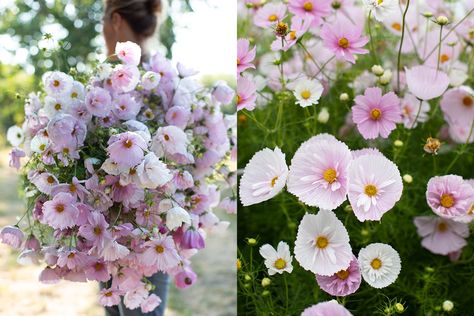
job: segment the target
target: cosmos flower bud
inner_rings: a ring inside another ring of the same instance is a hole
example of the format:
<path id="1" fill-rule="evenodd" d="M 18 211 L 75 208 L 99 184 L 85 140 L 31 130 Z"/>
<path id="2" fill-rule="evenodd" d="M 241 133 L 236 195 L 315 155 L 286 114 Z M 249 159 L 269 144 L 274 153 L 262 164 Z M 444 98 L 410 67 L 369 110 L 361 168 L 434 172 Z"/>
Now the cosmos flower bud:
<path id="1" fill-rule="evenodd" d="M 442 308 L 443 306 L 443 311 L 450 312 L 454 307 L 454 306 L 453 302 L 449 300 L 445 300 L 443 303 Z"/>
<path id="2" fill-rule="evenodd" d="M 441 16 L 443 15 L 436 17 L 436 23 L 442 26 L 443 26 L 449 23 L 449 19 L 445 16 Z"/>
<path id="3" fill-rule="evenodd" d="M 423 148 L 425 152 L 432 154 L 437 154 L 437 153 L 441 146 L 441 142 L 436 138 L 428 137 L 425 144 Z"/>
<path id="4" fill-rule="evenodd" d="M 378 65 L 373 65 L 371 69 L 371 72 L 377 76 L 382 76 L 384 74 L 384 70 L 382 66 Z"/>
<path id="5" fill-rule="evenodd" d="M 330 115 L 326 107 L 323 107 L 319 113 L 317 118 L 318 122 L 322 123 L 323 124 L 327 123 L 329 119 Z"/>
<path id="6" fill-rule="evenodd" d="M 339 98 L 341 102 L 342 101 L 346 101 L 349 100 L 349 95 L 346 93 L 341 93 Z"/>
<path id="7" fill-rule="evenodd" d="M 403 313 L 405 309 L 404 308 L 403 304 L 399 303 L 396 303 L 394 306 L 394 308 L 396 312 L 401 314 L 402 313 Z"/>
<path id="8" fill-rule="evenodd" d="M 413 182 L 413 178 L 410 174 L 406 174 L 402 176 L 404 177 L 403 178 L 404 182 L 408 183 L 412 183 Z"/>
<path id="9" fill-rule="evenodd" d="M 247 243 L 251 246 L 253 246 L 257 244 L 257 240 L 253 238 L 249 238 L 247 241 Z"/>
<path id="10" fill-rule="evenodd" d="M 271 279 L 267 278 L 263 278 L 261 282 L 262 286 L 262 287 L 266 287 L 270 285 L 271 283 Z"/>
<path id="11" fill-rule="evenodd" d="M 379 83 L 382 85 L 388 85 L 390 82 L 392 78 L 392 72 L 390 70 L 386 70 L 380 77 L 379 79 Z"/>
<path id="12" fill-rule="evenodd" d="M 395 140 L 394 142 L 394 146 L 397 147 L 401 147 L 403 146 L 403 142 L 400 140 Z"/>
<path id="13" fill-rule="evenodd" d="M 427 18 L 431 18 L 433 15 L 433 13 L 428 11 L 427 11 L 422 14 L 422 15 Z"/>

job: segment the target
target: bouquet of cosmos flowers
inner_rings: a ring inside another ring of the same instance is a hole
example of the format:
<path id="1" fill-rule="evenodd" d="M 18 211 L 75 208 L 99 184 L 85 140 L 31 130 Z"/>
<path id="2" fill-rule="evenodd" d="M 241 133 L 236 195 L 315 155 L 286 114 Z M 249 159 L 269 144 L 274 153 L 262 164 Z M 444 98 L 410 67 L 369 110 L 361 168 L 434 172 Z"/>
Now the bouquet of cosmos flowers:
<path id="1" fill-rule="evenodd" d="M 23 177 L 23 187 L 28 204 L 28 209 L 17 225 L 5 227 L 0 232 L 1 241 L 21 250 L 18 261 L 24 263 L 44 261 L 46 265 L 39 278 L 43 283 L 54 283 L 62 279 L 80 282 L 91 280 L 106 282 L 107 287 L 100 291 L 100 303 L 106 306 L 117 305 L 123 295 L 126 307 L 133 309 L 140 307 L 144 313 L 151 311 L 162 301 L 154 294 L 148 294 L 155 287 L 145 278 L 160 271 L 173 275 L 177 287 L 184 288 L 193 284 L 197 277 L 191 266 L 191 257 L 205 246 L 206 233 L 225 229 L 229 223 L 220 220 L 212 210 L 218 206 L 233 214 L 236 208 L 235 196 L 221 198 L 220 191 L 234 186 L 236 178 L 231 165 L 236 158 L 236 115 L 225 115 L 220 107 L 233 101 L 234 92 L 225 83 L 219 83 L 211 90 L 204 88 L 191 78 L 196 72 L 179 64 L 174 68 L 170 61 L 158 54 L 139 67 L 141 51 L 139 46 L 131 42 L 117 43 L 116 56 L 121 62 L 114 65 L 107 63 L 99 64 L 91 77 L 79 82 L 66 73 L 52 71 L 43 76 L 44 93 L 30 94 L 25 105 L 25 121 L 22 127 L 10 127 L 7 137 L 14 148 L 11 153 L 11 166 L 21 168 L 20 160 L 26 156 L 28 160 L 21 169 Z"/>
<path id="2" fill-rule="evenodd" d="M 472 303 L 463 293 L 471 286 L 463 282 L 465 274 L 472 276 L 473 242 L 469 243 L 470 224 L 474 218 L 474 182 L 473 178 L 474 102 L 472 63 L 474 55 L 474 5 L 471 1 L 316 0 L 262 1 L 258 0 L 241 0 L 239 6 L 239 35 L 237 57 L 237 100 L 240 144 L 239 167 L 243 170 L 239 191 L 242 208 L 239 212 L 240 219 L 251 224 L 239 227 L 239 299 L 241 312 L 253 312 L 259 315 L 372 315 L 376 314 L 393 315 L 409 309 L 413 315 L 432 315 L 453 309 L 453 301 L 458 302 L 462 314 L 472 313 Z M 260 256 L 253 256 L 254 248 L 261 240 Z"/>

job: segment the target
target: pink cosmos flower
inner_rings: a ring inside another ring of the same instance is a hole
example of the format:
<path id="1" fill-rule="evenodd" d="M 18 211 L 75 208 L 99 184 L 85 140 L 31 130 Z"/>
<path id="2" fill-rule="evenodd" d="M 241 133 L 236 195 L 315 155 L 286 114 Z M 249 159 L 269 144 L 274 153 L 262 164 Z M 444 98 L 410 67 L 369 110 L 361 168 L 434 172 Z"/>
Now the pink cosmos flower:
<path id="1" fill-rule="evenodd" d="M 245 77 L 239 77 L 237 81 L 237 110 L 247 109 L 247 110 L 251 111 L 255 108 L 256 104 L 257 95 L 256 94 L 256 84 L 249 79 Z"/>
<path id="2" fill-rule="evenodd" d="M 302 312 L 301 316 L 353 316 L 345 307 L 341 305 L 335 300 L 319 303 L 307 308 Z"/>
<path id="3" fill-rule="evenodd" d="M 159 127 L 154 136 L 152 142 L 152 149 L 157 155 L 159 157 L 163 156 L 164 153 L 171 155 L 178 154 L 187 155 L 187 148 L 189 141 L 185 132 L 181 129 L 175 126 L 171 125 L 169 126 Z"/>
<path id="4" fill-rule="evenodd" d="M 354 26 L 353 24 L 338 20 L 332 25 L 328 24 L 324 24 L 321 30 L 321 37 L 325 46 L 335 54 L 337 58 L 345 59 L 347 61 L 354 64 L 355 62 L 354 54 L 366 54 L 370 51 L 362 48 L 369 41 L 367 37 L 362 36 L 362 26 Z M 305 0 L 296 0 L 300 2 Z"/>
<path id="5" fill-rule="evenodd" d="M 142 301 L 141 305 L 140 305 L 142 313 L 149 313 L 156 309 L 161 303 L 162 302 L 161 300 L 156 294 L 152 293 L 146 299 Z"/>
<path id="6" fill-rule="evenodd" d="M 373 139 L 379 136 L 387 138 L 391 132 L 401 120 L 400 102 L 397 96 L 392 91 L 382 96 L 382 90 L 378 87 L 374 88 L 366 88 L 364 95 L 360 95 L 355 98 L 355 104 L 352 108 L 352 116 L 354 123 L 356 123 L 359 131 L 365 139 Z"/>
<path id="7" fill-rule="evenodd" d="M 430 100 L 436 98 L 440 96 L 444 93 L 447 88 L 449 84 L 449 78 L 447 74 L 441 71 L 437 71 L 436 68 L 432 68 L 424 65 L 418 65 L 420 66 L 415 66 L 409 69 L 405 68 L 406 81 L 409 91 L 419 99 L 424 100 Z"/>
<path id="8" fill-rule="evenodd" d="M 212 91 L 212 94 L 215 99 L 216 100 L 221 103 L 225 105 L 229 104 L 232 100 L 234 98 L 235 92 L 232 88 L 229 87 L 225 81 L 218 81 L 214 87 Z"/>
<path id="9" fill-rule="evenodd" d="M 138 286 L 129 291 L 126 292 L 124 296 L 124 305 L 129 309 L 133 309 L 131 310 L 138 308 L 142 302 L 146 299 L 148 295 L 148 291 L 145 287 L 145 284 L 141 281 Z"/>
<path id="10" fill-rule="evenodd" d="M 93 280 L 102 282 L 106 282 L 110 280 L 111 276 L 108 270 L 108 268 L 105 262 L 101 260 L 96 260 L 98 261 L 93 261 L 88 265 L 90 266 L 86 267 L 84 271 L 88 280 Z"/>
<path id="11" fill-rule="evenodd" d="M 47 74 L 43 77 L 43 83 L 47 94 L 57 97 L 65 96 L 69 93 L 73 86 L 73 81 L 74 81 L 72 77 L 62 72 L 58 71 L 54 71 Z"/>
<path id="12" fill-rule="evenodd" d="M 434 213 L 444 218 L 456 220 L 466 214 L 471 205 L 474 194 L 474 190 L 472 186 L 460 176 L 454 175 L 446 175 L 444 176 L 436 176 L 431 178 L 428 182 L 426 194 L 427 203 L 430 206 Z"/>
<path id="13" fill-rule="evenodd" d="M 396 165 L 382 155 L 363 155 L 353 160 L 349 168 L 348 174 L 349 182 L 348 198 L 355 215 L 359 221 L 372 220 L 380 220 L 384 213 L 390 210 L 401 197 L 403 186 L 402 180 L 398 169 Z"/>
<path id="14" fill-rule="evenodd" d="M 294 16 L 291 22 L 291 26 L 290 30 L 283 40 L 278 36 L 271 45 L 271 49 L 275 51 L 280 50 L 286 51 L 294 45 L 298 40 L 300 38 L 307 32 L 312 23 L 312 19 L 310 18 L 303 19 L 298 16 Z"/>
<path id="15" fill-rule="evenodd" d="M 248 39 L 239 39 L 237 43 L 237 71 L 238 75 L 242 73 L 245 70 L 249 68 L 255 68 L 255 67 L 252 63 L 255 57 L 256 53 L 256 46 L 251 49 L 250 48 L 250 43 Z"/>
<path id="16" fill-rule="evenodd" d="M 59 267 L 54 268 L 54 269 L 47 266 L 46 268 L 42 270 L 39 276 L 39 281 L 44 284 L 53 284 L 57 283 L 61 280 L 60 277 L 56 272 L 59 268 Z"/>
<path id="17" fill-rule="evenodd" d="M 122 245 L 115 240 L 107 240 L 103 249 L 100 255 L 103 259 L 105 261 L 114 261 L 125 258 L 126 257 L 130 254 L 130 251 L 126 246 Z"/>
<path id="18" fill-rule="evenodd" d="M 129 120 L 134 119 L 141 109 L 141 105 L 136 101 L 134 97 L 129 94 L 121 94 L 114 99 L 114 107 L 112 110 L 116 117 L 122 120 Z"/>
<path id="19" fill-rule="evenodd" d="M 87 129 L 86 125 L 83 122 L 68 114 L 60 114 L 51 119 L 47 127 L 47 134 L 50 140 L 55 148 L 56 152 L 59 152 L 58 148 L 74 148 L 82 146 L 86 137 Z"/>
<path id="20" fill-rule="evenodd" d="M 78 177 L 73 177 L 73 178 L 70 184 L 66 183 L 63 184 L 59 184 L 53 187 L 51 191 L 51 195 L 53 196 L 60 192 L 65 192 L 70 194 L 76 197 L 81 201 L 83 201 L 88 194 L 89 196 L 89 193 L 77 178 Z"/>
<path id="21" fill-rule="evenodd" d="M 99 303 L 104 306 L 112 306 L 117 305 L 121 302 L 120 293 L 118 290 L 111 288 L 108 289 L 102 289 L 99 294 Z"/>
<path id="22" fill-rule="evenodd" d="M 156 266 L 159 271 L 166 271 L 178 265 L 181 259 L 177 252 L 175 244 L 171 236 L 161 236 L 157 238 L 152 240 L 145 243 L 146 248 L 145 252 L 141 254 L 141 260 L 144 265 L 151 265 Z"/>
<path id="23" fill-rule="evenodd" d="M 466 86 L 462 86 L 447 90 L 444 94 L 440 102 L 440 106 L 443 112 L 445 118 L 450 125 L 463 125 L 470 128 L 471 124 L 474 119 L 474 91 L 470 87 Z"/>
<path id="24" fill-rule="evenodd" d="M 341 270 L 334 274 L 330 276 L 315 275 L 317 282 L 321 289 L 333 296 L 346 296 L 355 293 L 358 289 L 361 283 L 361 274 L 358 262 L 356 257 L 354 256 L 347 269 Z"/>
<path id="25" fill-rule="evenodd" d="M 425 101 L 420 102 L 413 94 L 407 93 L 401 101 L 400 105 L 402 112 L 402 120 L 405 128 L 412 128 L 416 127 L 418 122 L 423 122 L 427 121 L 428 117 L 428 113 L 430 109 L 429 103 Z"/>
<path id="26" fill-rule="evenodd" d="M 112 161 L 122 166 L 130 168 L 136 166 L 142 161 L 144 156 L 144 152 L 147 148 L 147 144 L 140 135 L 134 132 L 126 132 L 111 136 L 108 142 L 108 146 L 107 151 L 109 156 Z"/>
<path id="27" fill-rule="evenodd" d="M 92 87 L 86 95 L 85 102 L 87 108 L 92 115 L 99 117 L 106 117 L 110 112 L 112 108 L 111 103 L 111 98 L 110 93 L 106 90 L 102 88 L 98 87 Z"/>
<path id="28" fill-rule="evenodd" d="M 134 90 L 138 83 L 140 79 L 140 73 L 137 67 L 132 65 L 117 65 L 112 73 L 111 78 L 111 83 L 114 90 L 118 92 L 126 93 Z"/>
<path id="29" fill-rule="evenodd" d="M 23 233 L 18 227 L 14 226 L 6 226 L 1 229 L 0 234 L 0 240 L 1 242 L 10 246 L 16 249 L 19 249 L 24 239 L 24 235 Z"/>
<path id="30" fill-rule="evenodd" d="M 98 246 L 100 251 L 104 246 L 106 240 L 111 239 L 110 233 L 107 229 L 109 225 L 105 219 L 104 215 L 99 212 L 94 211 L 89 214 L 87 223 L 79 227 L 79 234 L 88 240 L 94 243 L 94 245 Z"/>
<path id="31" fill-rule="evenodd" d="M 308 19 L 308 18 L 312 19 L 312 26 L 317 27 L 322 23 L 322 18 L 329 16 L 331 13 L 331 0 L 290 0 L 288 3 L 288 10 L 292 13 L 301 18 Z"/>
<path id="32" fill-rule="evenodd" d="M 191 113 L 189 109 L 181 106 L 174 106 L 170 108 L 169 108 L 167 112 L 166 111 L 165 119 L 168 124 L 176 126 L 182 129 L 184 129 L 188 124 L 191 118 Z"/>
<path id="33" fill-rule="evenodd" d="M 138 66 L 140 62 L 141 54 L 141 50 L 140 46 L 133 42 L 129 41 L 125 42 L 118 42 L 115 47 L 115 53 L 118 59 L 122 61 L 125 64 L 129 65 Z"/>
<path id="34" fill-rule="evenodd" d="M 300 201 L 311 206 L 316 206 L 323 209 L 332 210 L 336 208 L 346 200 L 347 188 L 347 171 L 352 158 L 350 150 L 344 143 L 339 141 L 331 135 L 327 134 L 320 134 L 303 143 L 296 152 L 291 162 L 288 180 L 288 191 L 298 197 Z"/>
<path id="35" fill-rule="evenodd" d="M 88 262 L 90 257 L 85 253 L 81 252 L 76 249 L 61 249 L 58 254 L 59 254 L 57 264 L 60 267 L 66 267 L 69 269 L 83 268 Z"/>
<path id="36" fill-rule="evenodd" d="M 450 253 L 459 251 L 468 244 L 465 238 L 469 237 L 469 226 L 465 223 L 461 223 L 435 216 L 419 216 L 414 218 L 414 223 L 417 228 L 418 235 L 423 238 L 421 243 L 423 247 L 435 254 L 445 255 L 449 255 Z"/>
<path id="37" fill-rule="evenodd" d="M 43 221 L 55 229 L 64 229 L 76 225 L 76 221 L 78 216 L 79 211 L 76 206 L 76 198 L 68 193 L 61 192 L 54 196 L 53 200 L 48 201 L 43 204 Z"/>
<path id="38" fill-rule="evenodd" d="M 146 90 L 151 90 L 157 87 L 160 82 L 161 78 L 161 75 L 152 71 L 147 71 L 142 77 L 141 83 L 142 87 Z"/>
<path id="39" fill-rule="evenodd" d="M 13 148 L 11 152 L 9 154 L 10 159 L 9 162 L 9 166 L 18 170 L 20 167 L 21 166 L 20 159 L 26 156 L 25 152 L 17 148 Z"/>
<path id="40" fill-rule="evenodd" d="M 174 276 L 175 285 L 179 288 L 182 289 L 187 288 L 194 284 L 197 278 L 197 276 L 195 272 L 189 267 L 185 267 L 179 272 Z"/>
<path id="41" fill-rule="evenodd" d="M 180 246 L 184 249 L 203 249 L 205 246 L 205 242 L 203 237 L 199 231 L 193 228 L 191 228 L 187 230 L 186 231 L 183 235 Z"/>
<path id="42" fill-rule="evenodd" d="M 280 21 L 282 21 L 286 16 L 287 5 L 280 3 L 268 3 L 256 11 L 253 21 L 255 25 L 264 28 L 271 27 Z"/>

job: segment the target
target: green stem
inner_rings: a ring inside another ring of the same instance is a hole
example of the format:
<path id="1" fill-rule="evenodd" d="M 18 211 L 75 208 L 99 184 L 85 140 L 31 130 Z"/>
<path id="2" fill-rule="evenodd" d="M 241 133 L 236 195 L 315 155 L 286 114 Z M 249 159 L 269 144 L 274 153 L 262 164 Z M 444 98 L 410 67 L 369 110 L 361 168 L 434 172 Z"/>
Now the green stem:
<path id="1" fill-rule="evenodd" d="M 405 31 L 406 17 L 408 9 L 410 4 L 410 0 L 407 0 L 406 8 L 405 9 L 403 14 L 402 23 L 402 32 L 399 49 L 397 59 L 397 91 L 400 92 L 400 77 L 401 57 L 401 53 L 404 39 Z"/>
<path id="2" fill-rule="evenodd" d="M 378 63 L 375 50 L 373 37 L 372 35 L 371 20 L 372 14 L 372 10 L 370 10 L 369 13 L 367 21 L 368 32 L 369 34 L 371 55 L 373 59 L 375 64 L 379 64 Z"/>
<path id="3" fill-rule="evenodd" d="M 438 50 L 437 67 L 437 73 L 439 70 L 439 68 L 441 56 L 441 51 L 442 35 L 443 25 L 441 25 L 440 28 L 439 39 Z"/>
<path id="4" fill-rule="evenodd" d="M 451 169 L 457 161 L 464 153 L 469 143 L 469 141 L 472 135 L 474 127 L 474 119 L 471 124 L 470 130 L 467 138 L 465 142 L 457 153 L 456 157 L 452 160 L 450 164 L 446 169 L 445 174 L 448 174 Z"/>
<path id="5" fill-rule="evenodd" d="M 285 315 L 288 315 L 289 296 L 288 293 L 288 285 L 285 272 L 283 274 L 285 289 L 285 295 L 286 299 L 285 304 Z"/>

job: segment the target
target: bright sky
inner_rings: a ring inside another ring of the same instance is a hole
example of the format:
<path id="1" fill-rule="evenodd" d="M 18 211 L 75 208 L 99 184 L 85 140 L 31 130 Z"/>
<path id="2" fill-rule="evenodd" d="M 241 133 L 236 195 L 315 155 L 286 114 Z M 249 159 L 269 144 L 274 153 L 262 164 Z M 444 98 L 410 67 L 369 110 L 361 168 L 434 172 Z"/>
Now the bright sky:
<path id="1" fill-rule="evenodd" d="M 190 0 L 194 12 L 187 13 L 175 18 L 176 31 L 176 42 L 173 47 L 173 58 L 174 62 L 180 62 L 187 66 L 200 71 L 200 75 L 213 74 L 226 74 L 235 75 L 236 45 L 236 29 L 237 25 L 236 8 L 236 1 L 232 0 Z M 25 49 L 18 49 L 17 42 L 7 35 L 0 35 L 0 40 L 2 44 L 0 48 L 0 59 L 5 63 L 25 63 L 29 51 Z M 0 6 L 0 10 L 13 4 L 15 0 L 1 0 Z M 16 56 L 14 56 L 3 48 L 8 48 L 16 52 Z M 52 34 L 58 34 L 53 31 Z"/>

